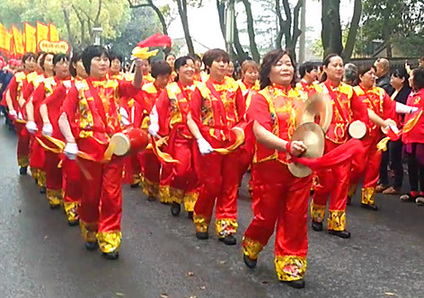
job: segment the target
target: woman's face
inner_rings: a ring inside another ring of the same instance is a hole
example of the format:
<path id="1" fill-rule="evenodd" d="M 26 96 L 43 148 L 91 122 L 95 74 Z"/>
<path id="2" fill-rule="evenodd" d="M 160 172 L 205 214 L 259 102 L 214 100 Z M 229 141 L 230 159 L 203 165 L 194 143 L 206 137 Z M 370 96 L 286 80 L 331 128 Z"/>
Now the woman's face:
<path id="1" fill-rule="evenodd" d="M 121 63 L 119 59 L 115 58 L 115 59 L 111 61 L 110 70 L 111 73 L 116 74 L 120 72 L 121 68 Z"/>
<path id="2" fill-rule="evenodd" d="M 250 67 L 244 72 L 243 73 L 243 77 L 245 82 L 251 85 L 254 85 L 257 80 L 259 76 L 259 74 L 258 69 L 254 67 Z"/>
<path id="3" fill-rule="evenodd" d="M 367 72 L 365 73 L 360 77 L 361 83 L 365 88 L 370 88 L 374 86 L 376 79 L 376 72 L 374 68 L 372 68 Z"/>
<path id="4" fill-rule="evenodd" d="M 405 82 L 405 78 L 399 78 L 393 75 L 391 77 L 390 83 L 393 88 L 398 89 L 402 88 Z"/>
<path id="5" fill-rule="evenodd" d="M 171 55 L 170 55 L 166 58 L 166 62 L 170 65 L 173 70 L 174 68 L 175 56 Z"/>
<path id="6" fill-rule="evenodd" d="M 44 68 L 45 72 L 53 72 L 54 67 L 53 62 L 53 57 L 55 57 L 51 54 L 47 54 L 46 58 L 45 56 L 44 64 Z"/>
<path id="7" fill-rule="evenodd" d="M 220 60 L 214 60 L 211 65 L 210 69 L 210 73 L 211 77 L 215 79 L 220 78 L 224 78 L 225 75 L 227 75 L 228 62 L 223 61 L 222 57 Z"/>
<path id="8" fill-rule="evenodd" d="M 110 61 L 108 57 L 103 53 L 101 56 L 97 56 L 92 58 L 91 62 L 90 71 L 90 76 L 94 77 L 95 78 L 104 78 L 107 74 L 109 71 L 110 65 Z"/>
<path id="9" fill-rule="evenodd" d="M 286 54 L 281 57 L 281 58 L 276 64 L 271 67 L 271 70 L 269 74 L 269 78 L 271 82 L 272 83 L 286 87 L 290 85 L 292 81 L 294 74 L 294 67 L 289 56 Z"/>
<path id="10" fill-rule="evenodd" d="M 36 70 L 37 64 L 35 58 L 31 57 L 26 60 L 25 60 L 24 64 L 24 68 L 29 72 L 32 72 Z"/>
<path id="11" fill-rule="evenodd" d="M 70 76 L 69 69 L 69 61 L 67 60 L 62 60 L 58 62 L 57 62 L 54 68 L 56 76 L 60 78 L 61 79 L 65 79 Z"/>
<path id="12" fill-rule="evenodd" d="M 328 66 L 324 66 L 324 70 L 327 74 L 327 78 L 331 81 L 341 81 L 343 77 L 344 68 L 343 65 L 343 61 L 341 57 L 337 56 L 331 58 L 329 63 Z"/>
<path id="13" fill-rule="evenodd" d="M 84 79 L 88 77 L 88 75 L 85 69 L 81 58 L 80 60 L 73 64 L 73 65 L 76 71 L 77 77 L 83 78 Z"/>
<path id="14" fill-rule="evenodd" d="M 187 60 L 185 65 L 181 66 L 177 71 L 179 75 L 179 80 L 185 85 L 190 85 L 192 84 L 195 71 L 195 69 L 194 62 L 190 59 L 188 60 Z"/>
<path id="15" fill-rule="evenodd" d="M 199 60 L 195 60 L 194 63 L 195 70 L 198 74 L 199 73 L 201 72 L 202 62 Z"/>
<path id="16" fill-rule="evenodd" d="M 230 61 L 228 64 L 227 71 L 227 76 L 232 77 L 234 73 L 235 68 L 234 67 L 234 63 Z"/>

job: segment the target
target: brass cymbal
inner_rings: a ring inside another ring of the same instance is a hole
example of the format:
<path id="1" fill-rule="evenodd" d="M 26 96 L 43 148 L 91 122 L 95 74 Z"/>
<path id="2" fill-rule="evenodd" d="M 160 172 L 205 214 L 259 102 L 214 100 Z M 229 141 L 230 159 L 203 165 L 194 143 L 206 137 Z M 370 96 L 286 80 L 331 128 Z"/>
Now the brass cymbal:
<path id="1" fill-rule="evenodd" d="M 313 158 L 317 158 L 322 156 L 324 152 L 325 137 L 322 128 L 316 123 L 309 122 L 301 125 L 295 130 L 292 136 L 291 141 L 302 141 L 306 145 L 307 149 L 300 157 Z M 291 173 L 296 177 L 301 178 L 308 176 L 312 173 L 311 169 L 303 165 L 296 163 L 288 163 L 288 168 Z"/>
<path id="2" fill-rule="evenodd" d="M 333 114 L 333 110 L 332 103 L 331 99 L 328 94 L 320 93 L 314 93 L 307 99 L 305 103 L 305 107 L 299 119 L 298 124 L 299 125 L 310 122 L 315 122 L 318 115 L 319 117 L 319 125 L 325 133 L 326 133 L 330 125 Z"/>

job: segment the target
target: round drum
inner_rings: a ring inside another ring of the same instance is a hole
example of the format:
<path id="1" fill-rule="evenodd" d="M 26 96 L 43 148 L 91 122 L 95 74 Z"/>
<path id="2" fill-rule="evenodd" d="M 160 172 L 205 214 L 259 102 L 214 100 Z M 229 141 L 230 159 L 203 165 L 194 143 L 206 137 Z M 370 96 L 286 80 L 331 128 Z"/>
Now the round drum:
<path id="1" fill-rule="evenodd" d="M 348 128 L 349 135 L 353 138 L 357 139 L 361 139 L 366 135 L 367 129 L 366 124 L 361 121 L 357 120 L 351 123 Z"/>
<path id="2" fill-rule="evenodd" d="M 113 135 L 110 141 L 111 146 L 113 146 L 113 153 L 118 156 L 122 156 L 136 153 L 145 149 L 148 144 L 148 137 L 146 132 L 140 129 L 134 128 L 130 128 L 118 133 Z"/>

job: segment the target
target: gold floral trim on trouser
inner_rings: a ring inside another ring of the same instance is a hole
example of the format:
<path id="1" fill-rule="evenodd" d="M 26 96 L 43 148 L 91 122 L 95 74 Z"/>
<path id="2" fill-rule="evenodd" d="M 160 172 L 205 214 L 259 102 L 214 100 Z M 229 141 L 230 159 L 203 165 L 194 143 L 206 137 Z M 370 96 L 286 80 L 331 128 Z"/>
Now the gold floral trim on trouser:
<path id="1" fill-rule="evenodd" d="M 169 202 L 173 202 L 171 201 L 170 192 L 170 187 L 167 185 L 160 185 L 159 188 L 159 197 L 160 201 L 165 203 Z"/>
<path id="2" fill-rule="evenodd" d="M 263 246 L 260 242 L 247 237 L 243 237 L 242 243 L 243 251 L 244 255 L 245 255 L 251 259 L 256 260 L 258 257 L 263 248 Z"/>
<path id="3" fill-rule="evenodd" d="M 132 183 L 130 184 L 136 185 L 134 184 L 139 184 L 141 183 L 141 179 L 140 174 L 133 174 L 132 179 Z"/>
<path id="4" fill-rule="evenodd" d="M 18 166 L 21 167 L 28 167 L 29 165 L 29 160 L 28 156 L 20 156 L 22 157 L 18 157 Z"/>
<path id="5" fill-rule="evenodd" d="M 185 209 L 187 212 L 192 212 L 194 211 L 194 207 L 197 201 L 199 194 L 197 191 L 193 191 L 195 192 L 185 193 L 184 199 L 184 203 Z"/>
<path id="6" fill-rule="evenodd" d="M 96 242 L 97 240 L 96 233 L 97 235 L 98 224 L 96 223 L 86 223 L 80 220 L 80 226 L 81 232 L 83 239 L 87 242 Z"/>
<path id="7" fill-rule="evenodd" d="M 169 187 L 169 192 L 170 196 L 169 197 L 169 201 L 166 201 L 170 203 L 175 202 L 180 204 L 183 202 L 184 196 L 184 191 L 182 190 L 171 187 Z"/>
<path id="8" fill-rule="evenodd" d="M 159 192 L 159 185 L 158 183 L 154 183 L 143 177 L 143 179 L 141 181 L 142 191 L 143 189 L 144 194 L 150 197 L 157 198 L 158 198 Z"/>
<path id="9" fill-rule="evenodd" d="M 62 189 L 57 190 L 51 189 L 47 189 L 46 192 L 46 196 L 50 205 L 51 206 L 55 206 L 60 205 L 62 201 L 63 193 Z"/>
<path id="10" fill-rule="evenodd" d="M 119 248 L 121 241 L 122 237 L 122 233 L 119 231 L 114 231 L 112 232 L 101 232 L 97 233 L 97 237 L 99 246 L 102 252 L 105 253 L 109 253 L 114 252 L 119 250 Z"/>
<path id="11" fill-rule="evenodd" d="M 315 205 L 312 199 L 310 210 L 312 219 L 314 222 L 318 222 L 320 223 L 324 221 L 325 215 L 326 206 L 324 205 Z"/>
<path id="12" fill-rule="evenodd" d="M 200 215 L 194 214 L 193 218 L 193 222 L 194 222 L 196 228 L 196 232 L 208 232 L 208 230 L 210 219 L 209 220 L 204 217 Z"/>
<path id="13" fill-rule="evenodd" d="M 30 168 L 31 175 L 33 178 L 34 179 L 37 181 L 38 180 L 39 170 L 38 168 Z"/>
<path id="14" fill-rule="evenodd" d="M 41 187 L 45 187 L 46 185 L 46 173 L 43 171 L 38 169 L 37 180 L 38 186 Z"/>
<path id="15" fill-rule="evenodd" d="M 343 210 L 329 210 L 328 225 L 328 230 L 340 231 L 344 231 L 346 227 L 346 220 L 345 211 Z"/>
<path id="16" fill-rule="evenodd" d="M 229 235 L 234 234 L 235 234 L 238 227 L 238 225 L 236 219 L 216 219 L 215 224 L 216 232 L 219 238 L 223 238 Z"/>
<path id="17" fill-rule="evenodd" d="M 67 216 L 68 221 L 75 221 L 79 219 L 78 211 L 79 205 L 80 207 L 80 202 L 64 202 L 64 209 Z"/>
<path id="18" fill-rule="evenodd" d="M 283 256 L 275 256 L 275 264 L 276 270 L 279 280 L 284 281 L 291 281 L 303 279 L 306 271 L 307 263 L 306 258 L 304 257 L 289 255 Z"/>
<path id="19" fill-rule="evenodd" d="M 362 188 L 362 192 L 361 201 L 362 204 L 370 205 L 374 205 L 375 201 L 374 199 L 375 197 L 375 188 L 373 187 L 370 187 L 366 188 Z"/>

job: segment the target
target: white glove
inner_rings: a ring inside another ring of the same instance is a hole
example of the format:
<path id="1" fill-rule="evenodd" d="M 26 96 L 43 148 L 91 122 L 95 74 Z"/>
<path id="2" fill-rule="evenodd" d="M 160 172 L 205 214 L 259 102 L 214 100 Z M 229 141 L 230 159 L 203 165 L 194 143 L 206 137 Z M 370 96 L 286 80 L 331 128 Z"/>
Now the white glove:
<path id="1" fill-rule="evenodd" d="M 11 118 L 13 120 L 17 119 L 17 114 L 15 110 L 9 110 L 9 114 L 8 112 L 9 118 Z"/>
<path id="2" fill-rule="evenodd" d="M 25 125 L 27 130 L 28 130 L 29 133 L 34 134 L 36 133 L 38 129 L 37 130 L 37 126 L 35 122 L 33 121 L 27 121 L 26 125 Z"/>
<path id="3" fill-rule="evenodd" d="M 18 112 L 17 117 L 18 120 L 23 120 L 23 116 L 21 112 Z"/>
<path id="4" fill-rule="evenodd" d="M 49 123 L 45 123 L 42 128 L 42 134 L 46 136 L 51 136 L 53 132 L 53 128 L 51 124 Z"/>
<path id="5" fill-rule="evenodd" d="M 213 152 L 213 149 L 211 145 L 203 138 L 199 138 L 198 140 L 197 138 L 197 142 L 199 150 L 202 155 L 205 155 L 210 153 Z"/>
<path id="6" fill-rule="evenodd" d="M 126 110 L 122 107 L 121 107 L 119 111 L 121 116 L 121 121 L 123 125 L 129 125 L 130 123 L 128 114 Z"/>
<path id="7" fill-rule="evenodd" d="M 149 134 L 153 136 L 154 137 L 156 137 L 158 133 L 159 129 L 159 125 L 156 123 L 151 123 L 148 128 L 148 130 Z"/>
<path id="8" fill-rule="evenodd" d="M 77 144 L 75 143 L 67 143 L 64 149 L 64 154 L 71 160 L 75 160 L 77 156 L 78 150 Z"/>
<path id="9" fill-rule="evenodd" d="M 419 108 L 415 107 L 408 106 L 399 102 L 396 102 L 396 108 L 395 106 L 396 112 L 396 113 L 403 114 L 412 114 L 418 110 L 418 109 Z"/>

